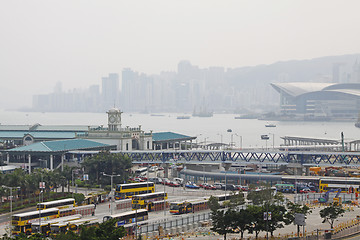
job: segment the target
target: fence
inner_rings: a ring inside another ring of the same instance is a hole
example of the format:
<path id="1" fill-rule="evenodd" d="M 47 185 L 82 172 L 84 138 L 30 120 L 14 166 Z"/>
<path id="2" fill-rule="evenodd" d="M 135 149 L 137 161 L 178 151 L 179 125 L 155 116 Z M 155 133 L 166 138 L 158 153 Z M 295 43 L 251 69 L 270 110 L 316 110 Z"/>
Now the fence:
<path id="1" fill-rule="evenodd" d="M 297 203 L 304 203 L 309 202 L 318 201 L 319 198 L 324 196 L 325 193 L 308 193 L 306 194 L 298 194 L 294 195 L 294 202 Z M 339 196 L 340 199 L 341 197 L 341 201 L 357 201 L 358 199 L 354 193 L 348 194 L 350 193 L 340 193 Z M 328 202 L 331 203 L 336 195 L 336 193 L 330 193 Z"/>
<path id="2" fill-rule="evenodd" d="M 144 234 L 152 232 L 156 232 L 156 234 L 162 235 L 162 231 L 165 234 L 169 233 L 173 233 L 177 232 L 177 233 L 189 231 L 187 230 L 198 227 L 201 222 L 208 221 L 211 217 L 211 212 L 205 212 L 207 213 L 202 213 L 189 215 L 185 215 L 174 219 L 168 218 L 155 221 L 147 222 L 138 222 L 138 229 L 137 234 Z M 135 223 L 133 227 L 136 227 Z"/>

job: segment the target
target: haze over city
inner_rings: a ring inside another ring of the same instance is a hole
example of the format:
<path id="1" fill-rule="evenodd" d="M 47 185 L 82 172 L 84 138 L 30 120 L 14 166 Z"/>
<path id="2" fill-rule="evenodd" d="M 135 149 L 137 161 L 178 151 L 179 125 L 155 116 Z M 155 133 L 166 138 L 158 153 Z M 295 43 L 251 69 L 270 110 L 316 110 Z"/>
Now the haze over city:
<path id="1" fill-rule="evenodd" d="M 0 41 L 1 50 L 0 61 L 1 97 L 0 108 L 5 109 L 24 107 L 31 107 L 32 95 L 51 93 L 57 82 L 63 82 L 63 89 L 84 88 L 100 83 L 101 79 L 111 73 L 121 73 L 124 67 L 147 74 L 158 74 L 162 71 L 177 71 L 178 63 L 182 60 L 187 60 L 203 69 L 215 66 L 230 68 L 270 64 L 280 61 L 310 59 L 325 56 L 355 54 L 360 52 L 360 35 L 356 28 L 360 18 L 357 12 L 360 5 L 358 1 L 280 1 L 125 1 L 63 1 L 53 2 L 35 1 L 5 1 L 0 4 L 0 27 L 2 34 Z"/>

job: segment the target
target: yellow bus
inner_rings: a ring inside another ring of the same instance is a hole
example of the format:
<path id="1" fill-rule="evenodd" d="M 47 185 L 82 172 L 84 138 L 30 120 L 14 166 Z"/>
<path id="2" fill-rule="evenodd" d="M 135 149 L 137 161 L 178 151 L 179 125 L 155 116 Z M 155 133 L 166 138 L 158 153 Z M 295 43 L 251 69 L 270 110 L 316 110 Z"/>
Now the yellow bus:
<path id="1" fill-rule="evenodd" d="M 133 210 L 140 209 L 147 209 L 150 213 L 154 207 L 154 202 L 168 199 L 168 197 L 167 193 L 163 192 L 155 192 L 153 193 L 149 193 L 145 194 L 137 195 L 132 196 L 132 208 Z"/>
<path id="2" fill-rule="evenodd" d="M 12 227 L 13 225 L 12 233 L 13 235 L 17 235 L 21 233 L 24 233 L 28 235 L 31 234 L 32 229 L 31 228 L 31 224 L 34 222 L 39 221 L 39 216 L 41 219 L 41 221 L 44 221 L 56 218 L 59 218 L 60 214 L 58 208 L 50 208 L 48 209 L 47 209 L 36 211 L 27 212 L 23 213 L 15 214 L 12 216 Z"/>
<path id="3" fill-rule="evenodd" d="M 82 225 L 87 226 L 91 226 L 98 225 L 100 220 L 94 217 L 87 217 L 89 218 L 84 218 L 73 220 L 63 221 L 56 223 L 54 223 L 50 225 L 51 233 L 54 235 L 61 233 L 65 233 L 69 231 L 72 231 L 78 234 L 80 233 L 80 226 Z"/>
<path id="4" fill-rule="evenodd" d="M 118 184 L 116 187 L 115 195 L 115 199 L 118 200 L 123 199 L 130 198 L 134 195 L 138 195 L 148 193 L 154 193 L 155 189 L 154 183 L 152 182 L 142 182 L 140 183 Z"/>
<path id="5" fill-rule="evenodd" d="M 360 191 L 360 179 L 358 178 L 321 178 L 319 182 L 319 188 L 320 192 L 325 192 L 334 189 L 341 189 L 341 192 L 346 193 L 359 193 Z"/>
<path id="6" fill-rule="evenodd" d="M 140 209 L 138 210 L 130 211 L 116 214 L 112 215 L 104 216 L 103 218 L 103 222 L 104 222 L 111 219 L 115 219 L 117 220 L 116 224 L 117 228 L 118 226 L 122 226 L 129 223 L 140 222 L 148 219 L 148 211 L 144 209 Z"/>
<path id="7" fill-rule="evenodd" d="M 75 199 L 73 198 L 69 198 L 65 199 L 57 200 L 46 202 L 38 203 L 37 206 L 37 210 L 41 210 L 51 208 L 55 208 L 55 207 L 60 209 L 63 208 L 75 207 L 76 206 Z"/>
<path id="8" fill-rule="evenodd" d="M 82 216 L 79 214 L 69 216 L 56 218 L 50 220 L 44 221 L 37 221 L 32 223 L 31 225 L 32 233 L 34 234 L 38 232 L 39 232 L 45 235 L 45 236 L 49 236 L 51 229 L 50 227 L 52 223 L 53 224 L 65 221 L 77 220 L 81 218 Z"/>

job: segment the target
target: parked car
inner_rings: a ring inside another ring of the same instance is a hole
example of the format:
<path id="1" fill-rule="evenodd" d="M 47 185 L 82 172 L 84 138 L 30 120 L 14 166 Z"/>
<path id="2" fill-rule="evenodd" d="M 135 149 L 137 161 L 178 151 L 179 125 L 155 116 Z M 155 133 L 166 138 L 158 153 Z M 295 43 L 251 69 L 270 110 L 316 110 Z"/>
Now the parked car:
<path id="1" fill-rule="evenodd" d="M 169 186 L 176 187 L 180 187 L 181 186 L 178 182 L 174 181 L 171 181 L 169 185 Z"/>
<path id="2" fill-rule="evenodd" d="M 216 187 L 210 184 L 205 184 L 204 189 L 209 190 L 216 190 Z"/>
<path id="3" fill-rule="evenodd" d="M 196 183 L 188 182 L 185 186 L 186 188 L 195 189 L 199 189 L 200 187 L 195 184 Z"/>
<path id="4" fill-rule="evenodd" d="M 151 182 L 154 182 L 156 184 L 162 184 L 162 182 L 163 182 L 161 178 L 156 178 L 158 177 L 154 178 L 149 178 L 150 183 Z"/>
<path id="5" fill-rule="evenodd" d="M 233 191 L 237 190 L 238 189 L 234 186 L 236 185 L 230 184 L 225 184 L 227 185 L 224 184 L 221 188 L 222 190 Z M 225 187 L 226 185 L 226 189 Z"/>
<path id="6" fill-rule="evenodd" d="M 221 189 L 223 184 L 221 183 L 214 183 L 213 186 L 217 189 Z"/>
<path id="7" fill-rule="evenodd" d="M 300 193 L 309 193 L 316 192 L 314 191 L 309 188 L 304 188 L 300 190 Z"/>
<path id="8" fill-rule="evenodd" d="M 184 182 L 184 179 L 180 178 L 174 178 L 174 181 L 178 182 L 181 186 Z"/>

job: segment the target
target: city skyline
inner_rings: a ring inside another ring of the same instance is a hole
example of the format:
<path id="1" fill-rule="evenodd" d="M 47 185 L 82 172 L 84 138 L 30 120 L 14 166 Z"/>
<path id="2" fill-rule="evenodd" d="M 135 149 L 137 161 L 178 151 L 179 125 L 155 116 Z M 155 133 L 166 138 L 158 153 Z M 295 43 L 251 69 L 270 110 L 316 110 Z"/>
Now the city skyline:
<path id="1" fill-rule="evenodd" d="M 248 66 L 266 65 L 280 61 L 310 59 L 318 57 L 360 53 L 360 34 L 354 28 L 360 20 L 357 10 L 360 6 L 359 1 L 349 1 L 345 3 L 338 1 L 268 1 L 264 0 L 250 1 L 166 1 L 162 0 L 148 1 L 141 0 L 135 1 L 73 1 L 49 2 L 44 0 L 24 1 L 17 0 L 3 2 L 0 9 L 2 37 L 0 41 L 1 50 L 0 61 L 1 65 L 0 76 L 2 84 L 0 91 L 2 98 L 0 108 L 16 108 L 30 105 L 31 95 L 49 93 L 57 82 L 63 82 L 64 89 L 70 89 L 97 84 L 99 79 L 108 73 L 119 72 L 124 68 L 130 68 L 148 74 L 158 74 L 162 71 L 175 71 L 177 62 L 187 59 L 201 68 L 213 66 L 222 66 L 229 68 Z"/>

